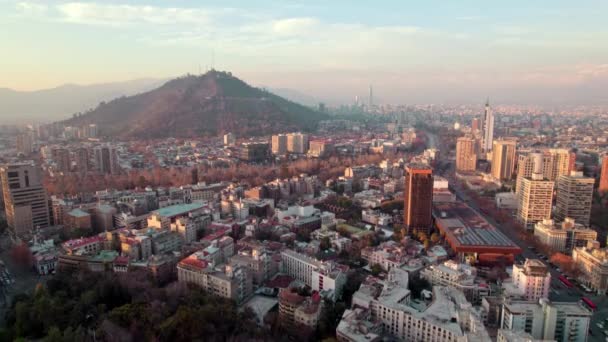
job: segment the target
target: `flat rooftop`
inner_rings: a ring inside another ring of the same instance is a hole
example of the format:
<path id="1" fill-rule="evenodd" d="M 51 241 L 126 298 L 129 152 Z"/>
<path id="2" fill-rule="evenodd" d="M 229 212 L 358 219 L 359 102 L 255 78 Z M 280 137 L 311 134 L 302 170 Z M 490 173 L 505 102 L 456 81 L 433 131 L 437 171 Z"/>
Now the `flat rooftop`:
<path id="1" fill-rule="evenodd" d="M 521 249 L 505 235 L 466 204 L 459 202 L 451 202 L 449 203 L 435 203 L 433 209 L 433 213 L 437 227 L 446 234 L 446 238 L 451 246 L 456 252 L 499 253 L 508 253 L 517 254 L 521 253 Z"/>
<path id="2" fill-rule="evenodd" d="M 163 217 L 172 217 L 185 214 L 197 210 L 201 209 L 205 206 L 200 203 L 191 203 L 189 204 L 182 204 L 174 205 L 158 209 L 158 210 L 153 211 Z"/>

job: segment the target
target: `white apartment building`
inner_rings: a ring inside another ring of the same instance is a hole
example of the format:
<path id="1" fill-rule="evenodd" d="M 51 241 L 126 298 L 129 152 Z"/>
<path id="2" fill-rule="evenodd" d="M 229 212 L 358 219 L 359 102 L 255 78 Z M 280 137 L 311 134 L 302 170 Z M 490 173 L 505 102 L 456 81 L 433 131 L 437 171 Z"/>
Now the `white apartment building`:
<path id="1" fill-rule="evenodd" d="M 476 282 L 477 271 L 475 267 L 465 264 L 458 263 L 452 260 L 449 260 L 441 264 L 429 266 L 420 272 L 420 277 L 427 280 L 432 286 L 446 286 L 453 287 L 463 292 L 468 301 L 475 303 L 480 303 L 482 297 L 489 295 L 490 290 L 488 284 Z"/>
<path id="2" fill-rule="evenodd" d="M 542 298 L 548 298 L 549 294 L 551 279 L 551 275 L 546 265 L 544 265 L 539 259 L 526 259 L 523 265 L 514 264 L 512 277 L 514 285 L 523 293 L 524 298 L 529 301 L 537 301 Z"/>
<path id="3" fill-rule="evenodd" d="M 556 187 L 557 185 L 556 200 L 556 208 L 554 217 L 556 221 L 560 222 L 569 217 L 575 221 L 585 226 L 589 226 L 591 211 L 595 178 L 584 177 L 582 172 L 571 172 L 570 175 L 562 175 L 557 178 Z"/>
<path id="4" fill-rule="evenodd" d="M 346 273 L 348 269 L 346 266 L 340 265 L 330 262 L 323 262 L 300 253 L 290 250 L 286 250 L 281 253 L 281 268 L 283 272 L 311 287 L 313 291 L 317 291 L 326 297 L 333 299 L 339 299 L 342 293 L 342 289 L 346 282 Z"/>
<path id="5" fill-rule="evenodd" d="M 402 341 L 412 341 L 416 342 L 489 341 L 490 338 L 480 318 L 467 300 L 462 292 L 452 287 L 446 287 L 434 286 L 430 304 L 410 300 L 410 292 L 407 288 L 407 277 L 398 274 L 405 271 L 393 268 L 389 274 L 389 280 L 383 281 L 368 279 L 353 296 L 353 306 L 371 310 L 371 321 L 380 321 L 382 325 L 382 335 Z"/>
<path id="6" fill-rule="evenodd" d="M 522 179 L 520 184 L 522 188 L 518 192 L 518 204 L 517 217 L 526 227 L 532 227 L 535 223 L 551 217 L 553 190 L 554 182 L 543 178 L 540 173 L 534 173 L 531 177 L 527 177 Z"/>
<path id="7" fill-rule="evenodd" d="M 582 274 L 578 279 L 580 282 L 588 286 L 594 290 L 599 294 L 605 294 L 608 290 L 608 248 L 600 248 L 598 242 L 590 242 L 587 247 L 578 247 L 573 249 L 572 256 L 575 264 Z"/>
<path id="8" fill-rule="evenodd" d="M 571 253 L 574 248 L 587 246 L 588 242 L 597 240 L 597 232 L 593 230 L 575 222 L 572 218 L 566 217 L 562 223 L 558 224 L 551 219 L 547 219 L 537 223 L 534 227 L 534 234 L 542 244 L 551 248 L 556 251 L 567 253 Z"/>
<path id="9" fill-rule="evenodd" d="M 586 342 L 592 314 L 590 311 L 577 302 L 551 302 L 546 299 L 542 299 L 538 302 L 526 301 L 512 301 L 503 304 L 503 309 L 500 327 L 502 329 L 529 333 L 534 339 L 541 339 L 554 340 L 558 342 Z"/>

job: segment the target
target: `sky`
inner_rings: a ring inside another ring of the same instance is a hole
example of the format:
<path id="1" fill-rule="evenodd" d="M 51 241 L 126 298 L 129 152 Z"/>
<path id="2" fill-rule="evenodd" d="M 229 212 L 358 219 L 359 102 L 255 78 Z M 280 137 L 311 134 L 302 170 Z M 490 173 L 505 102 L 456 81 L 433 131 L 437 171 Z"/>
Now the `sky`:
<path id="1" fill-rule="evenodd" d="M 175 0 L 140 1 L 109 0 L 85 1 L 0 1 L 0 86 L 20 90 L 43 89 L 67 83 L 90 84 L 144 78 L 169 78 L 210 68 L 229 71 L 250 83 L 276 88 L 291 88 L 330 102 L 351 101 L 354 96 L 366 96 L 369 85 L 373 85 L 377 98 L 392 103 L 443 101 L 483 101 L 488 95 L 508 101 L 543 99 L 572 93 L 602 97 L 608 82 L 608 0 L 497 1 L 441 1 L 335 0 L 279 1 L 249 0 L 197 1 Z"/>

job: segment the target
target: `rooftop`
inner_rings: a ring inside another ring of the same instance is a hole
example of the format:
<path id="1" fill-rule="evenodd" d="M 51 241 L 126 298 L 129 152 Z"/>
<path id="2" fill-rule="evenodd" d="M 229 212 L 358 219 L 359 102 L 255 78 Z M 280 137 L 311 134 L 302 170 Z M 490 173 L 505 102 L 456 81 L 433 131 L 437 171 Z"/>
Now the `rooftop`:
<path id="1" fill-rule="evenodd" d="M 182 204 L 174 205 L 159 209 L 153 212 L 163 217 L 174 217 L 179 215 L 183 215 L 196 210 L 203 209 L 204 205 L 200 203 L 191 203 L 189 204 Z"/>
<path id="2" fill-rule="evenodd" d="M 516 254 L 521 253 L 521 249 L 506 236 L 492 225 L 466 204 L 458 202 L 435 204 L 433 213 L 436 219 L 436 224 L 440 230 L 446 234 L 446 237 L 452 248 L 458 252 L 483 252 L 485 248 L 487 252 L 504 253 L 512 253 Z"/>

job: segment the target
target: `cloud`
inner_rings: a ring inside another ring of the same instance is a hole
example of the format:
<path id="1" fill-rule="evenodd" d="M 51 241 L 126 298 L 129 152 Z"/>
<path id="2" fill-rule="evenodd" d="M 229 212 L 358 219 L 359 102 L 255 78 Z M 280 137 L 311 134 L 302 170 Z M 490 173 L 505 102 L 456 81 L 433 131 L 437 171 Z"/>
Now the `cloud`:
<path id="1" fill-rule="evenodd" d="M 44 4 L 39 3 L 27 2 L 23 1 L 25 2 L 18 2 L 16 5 L 16 9 L 20 12 L 27 15 L 37 16 L 45 14 L 48 9 L 48 6 Z"/>
<path id="2" fill-rule="evenodd" d="M 272 31 L 277 34 L 290 36 L 295 35 L 307 34 L 319 24 L 319 20 L 315 18 L 307 17 L 301 17 L 299 18 L 290 18 L 277 20 L 272 23 Z"/>
<path id="3" fill-rule="evenodd" d="M 64 21 L 75 23 L 90 24 L 113 25 L 119 26 L 124 25 L 141 23 L 152 24 L 161 24 L 198 23 L 207 22 L 211 14 L 210 11 L 202 9 L 180 8 L 165 8 L 150 6 L 118 5 L 91 3 L 72 2 L 58 5 L 57 9 Z"/>

